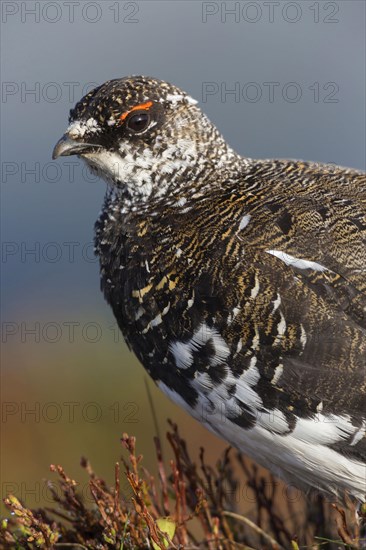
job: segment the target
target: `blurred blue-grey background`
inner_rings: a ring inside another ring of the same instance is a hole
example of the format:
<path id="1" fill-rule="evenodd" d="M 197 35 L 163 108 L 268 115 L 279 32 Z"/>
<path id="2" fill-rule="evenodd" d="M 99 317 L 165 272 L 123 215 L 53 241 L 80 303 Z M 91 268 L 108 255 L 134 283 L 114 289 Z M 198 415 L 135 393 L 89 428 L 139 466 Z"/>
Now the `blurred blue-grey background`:
<path id="1" fill-rule="evenodd" d="M 259 1 L 245 2 L 155 1 L 37 1 L 2 1 L 1 57 L 2 97 L 1 105 L 2 287 L 2 494 L 13 490 L 32 506 L 48 500 L 42 479 L 48 475 L 48 464 L 60 461 L 72 475 L 79 476 L 78 461 L 82 453 L 90 459 L 98 473 L 112 480 L 114 463 L 120 455 L 119 438 L 124 431 L 135 434 L 148 465 L 154 463 L 152 438 L 156 431 L 146 389 L 144 371 L 122 342 L 110 311 L 100 294 L 98 267 L 92 252 L 93 224 L 99 212 L 106 185 L 90 175 L 76 158 L 51 161 L 52 148 L 65 130 L 69 109 L 91 88 L 108 79 L 134 74 L 145 74 L 168 80 L 186 90 L 195 98 L 237 151 L 251 157 L 280 157 L 308 159 L 365 169 L 365 5 L 363 1 Z M 166 399 L 149 383 L 160 430 L 164 434 L 168 415 L 179 421 L 193 449 L 205 442 L 215 461 L 223 445 Z"/>

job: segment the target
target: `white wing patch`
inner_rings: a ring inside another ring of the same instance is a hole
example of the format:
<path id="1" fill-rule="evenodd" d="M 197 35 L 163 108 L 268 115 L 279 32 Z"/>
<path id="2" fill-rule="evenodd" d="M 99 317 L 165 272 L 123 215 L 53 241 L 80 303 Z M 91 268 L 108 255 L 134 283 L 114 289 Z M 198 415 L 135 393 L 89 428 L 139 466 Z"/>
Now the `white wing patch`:
<path id="1" fill-rule="evenodd" d="M 280 320 L 277 326 L 277 335 L 276 337 L 273 345 L 275 345 L 279 344 L 286 331 L 286 327 L 287 327 L 285 318 L 281 310 L 280 312 Z"/>
<path id="2" fill-rule="evenodd" d="M 242 231 L 249 223 L 251 218 L 251 215 L 249 214 L 243 216 L 240 222 L 238 231 Z"/>
<path id="3" fill-rule="evenodd" d="M 255 285 L 251 290 L 251 298 L 254 299 L 256 298 L 259 292 L 260 286 L 260 282 L 257 273 L 255 273 Z"/>
<path id="4" fill-rule="evenodd" d="M 301 269 L 310 269 L 322 272 L 326 271 L 330 271 L 329 269 L 316 262 L 308 260 L 297 258 L 293 256 L 282 251 L 274 250 L 266 250 L 266 252 L 278 258 L 282 261 L 287 265 Z"/>
<path id="5" fill-rule="evenodd" d="M 274 385 L 276 385 L 283 373 L 283 364 L 279 364 L 275 369 L 274 374 L 271 380 L 271 384 Z"/>
<path id="6" fill-rule="evenodd" d="M 277 310 L 281 303 L 281 297 L 279 293 L 277 293 L 277 297 L 276 299 L 272 301 L 273 305 L 272 314 Z"/>

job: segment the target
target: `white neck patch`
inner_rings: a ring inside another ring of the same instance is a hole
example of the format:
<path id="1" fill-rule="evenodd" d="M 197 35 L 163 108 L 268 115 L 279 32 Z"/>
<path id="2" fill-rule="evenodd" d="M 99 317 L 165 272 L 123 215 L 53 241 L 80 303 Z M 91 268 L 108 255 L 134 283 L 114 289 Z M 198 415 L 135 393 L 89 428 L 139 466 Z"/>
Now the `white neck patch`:
<path id="1" fill-rule="evenodd" d="M 100 150 L 83 155 L 85 161 L 97 169 L 102 177 L 109 183 L 119 182 L 126 186 L 131 196 L 137 196 L 141 199 L 148 198 L 153 191 L 154 181 L 151 174 L 156 174 L 159 180 L 156 184 L 158 195 L 162 195 L 172 182 L 172 174 L 176 175 L 183 171 L 194 162 L 198 154 L 194 142 L 182 138 L 172 145 L 155 156 L 152 150 L 147 148 L 137 155 L 133 144 L 126 142 L 121 146 L 121 153 Z"/>

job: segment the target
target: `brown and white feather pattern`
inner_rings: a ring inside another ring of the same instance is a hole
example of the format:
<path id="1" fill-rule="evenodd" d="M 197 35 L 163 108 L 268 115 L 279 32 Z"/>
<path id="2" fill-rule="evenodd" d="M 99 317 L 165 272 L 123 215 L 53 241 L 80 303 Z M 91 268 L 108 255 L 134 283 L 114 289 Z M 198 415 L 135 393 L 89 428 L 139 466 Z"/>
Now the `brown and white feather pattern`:
<path id="1" fill-rule="evenodd" d="M 112 308 L 126 340 L 161 389 L 207 427 L 274 472 L 300 485 L 340 494 L 345 490 L 362 501 L 366 493 L 366 378 L 366 180 L 363 172 L 331 166 L 297 161 L 244 159 L 232 151 L 196 105 L 181 91 L 163 83 L 141 78 L 135 84 L 144 90 L 138 101 L 159 97 L 167 103 L 169 123 L 163 122 L 149 144 L 122 140 L 113 155 L 128 151 L 133 159 L 135 150 L 144 151 L 145 166 L 129 168 L 128 180 L 119 179 L 109 189 L 100 219 L 96 225 L 96 250 L 100 260 L 103 292 Z M 106 167 L 106 158 L 96 161 L 95 155 L 84 155 L 89 164 Z M 133 79 L 122 80 L 116 84 L 122 98 L 124 87 L 134 87 Z M 102 93 L 108 98 L 108 86 Z"/>

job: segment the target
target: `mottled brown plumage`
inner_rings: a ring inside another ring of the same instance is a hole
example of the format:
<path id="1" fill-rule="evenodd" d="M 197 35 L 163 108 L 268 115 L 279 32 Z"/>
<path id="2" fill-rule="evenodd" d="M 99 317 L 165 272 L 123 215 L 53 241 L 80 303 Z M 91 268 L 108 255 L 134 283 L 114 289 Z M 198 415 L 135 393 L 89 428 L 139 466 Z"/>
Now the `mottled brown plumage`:
<path id="1" fill-rule="evenodd" d="M 101 217 L 96 225 L 96 250 L 100 260 L 103 292 L 113 311 L 127 342 L 162 389 L 208 427 L 279 474 L 303 486 L 311 486 L 338 493 L 346 489 L 361 500 L 366 492 L 366 482 L 362 464 L 366 462 L 365 416 L 366 316 L 366 179 L 364 173 L 332 166 L 296 161 L 243 159 L 230 149 L 214 127 L 185 93 L 161 81 L 139 77 L 109 82 L 92 94 L 94 104 L 85 98 L 72 114 L 73 144 L 57 154 L 79 153 L 114 185 L 109 188 Z M 127 121 L 139 111 L 150 120 L 147 130 L 130 132 Z M 109 110 L 116 121 L 115 101 L 120 105 L 118 122 L 104 126 Z M 80 123 L 98 128 L 91 134 L 80 130 Z M 111 161 L 120 162 L 118 174 L 112 172 Z M 74 143 L 90 146 L 80 153 Z"/>

